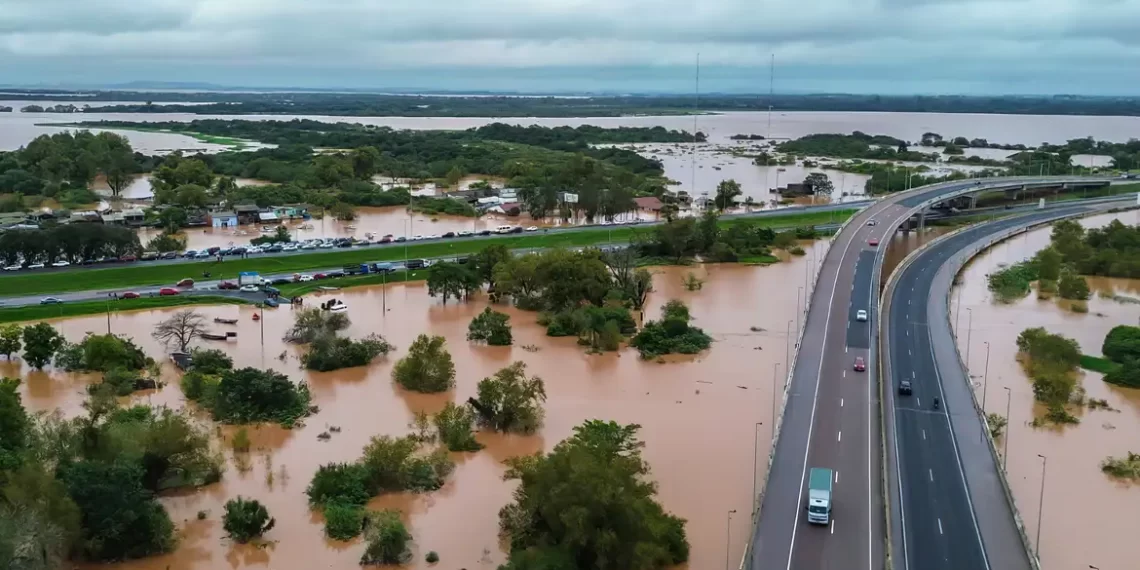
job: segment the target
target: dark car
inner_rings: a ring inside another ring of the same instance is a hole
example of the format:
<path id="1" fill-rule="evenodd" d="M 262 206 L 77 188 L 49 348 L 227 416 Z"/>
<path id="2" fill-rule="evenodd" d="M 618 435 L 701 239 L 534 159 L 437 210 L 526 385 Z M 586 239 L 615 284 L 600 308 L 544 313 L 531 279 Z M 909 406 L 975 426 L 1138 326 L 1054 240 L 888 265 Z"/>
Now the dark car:
<path id="1" fill-rule="evenodd" d="M 224 247 L 217 251 L 216 254 L 224 256 L 232 255 L 234 251 L 234 247 Z"/>
<path id="2" fill-rule="evenodd" d="M 219 289 L 224 290 L 235 290 L 239 289 L 239 285 L 231 281 L 222 281 L 218 286 Z"/>
<path id="3" fill-rule="evenodd" d="M 128 291 L 119 295 L 119 299 L 135 299 L 140 298 L 139 293 L 132 291 Z"/>
<path id="4" fill-rule="evenodd" d="M 143 254 L 139 259 L 142 261 L 151 261 L 159 259 L 159 253 L 148 252 Z"/>
<path id="5" fill-rule="evenodd" d="M 456 233 L 450 231 L 445 233 L 440 237 L 445 238 L 452 238 L 456 237 Z"/>
<path id="6" fill-rule="evenodd" d="M 345 276 L 345 271 L 332 271 L 325 274 L 325 278 L 339 278 Z"/>
<path id="7" fill-rule="evenodd" d="M 409 269 L 421 269 L 427 266 L 427 262 L 423 259 L 411 259 L 406 261 L 406 267 Z"/>
<path id="8" fill-rule="evenodd" d="M 205 251 L 211 255 L 216 255 L 221 251 L 221 247 L 217 246 L 212 246 L 214 247 L 210 247 Z"/>
<path id="9" fill-rule="evenodd" d="M 273 285 L 283 285 L 287 284 L 292 283 L 292 279 L 288 278 L 275 278 L 269 282 Z"/>
<path id="10" fill-rule="evenodd" d="M 343 248 L 350 248 L 353 246 L 353 242 L 351 240 L 345 239 L 336 243 L 336 247 Z"/>
<path id="11" fill-rule="evenodd" d="M 524 232 L 524 228 L 520 226 L 513 226 L 509 232 L 510 233 L 515 234 Z"/>
<path id="12" fill-rule="evenodd" d="M 898 389 L 899 395 L 912 395 L 912 386 L 910 380 L 902 380 L 899 385 Z"/>
<path id="13" fill-rule="evenodd" d="M 389 234 L 384 236 L 377 242 L 381 244 L 391 243 L 393 240 L 393 235 Z"/>
<path id="14" fill-rule="evenodd" d="M 178 258 L 179 256 L 178 252 L 166 252 L 160 255 L 161 259 L 169 260 Z"/>
<path id="15" fill-rule="evenodd" d="M 278 253 L 283 251 L 284 247 L 279 244 L 275 244 L 264 250 L 265 252 L 270 253 Z"/>
<path id="16" fill-rule="evenodd" d="M 248 251 L 246 247 L 242 246 L 240 246 L 232 249 L 231 254 L 234 255 L 240 255 L 244 254 Z"/>
<path id="17" fill-rule="evenodd" d="M 478 235 L 483 236 L 489 236 L 492 234 L 492 230 L 486 229 L 481 231 L 480 231 Z"/>
<path id="18" fill-rule="evenodd" d="M 863 372 L 866 368 L 864 358 L 862 357 L 856 357 L 854 363 L 853 367 L 855 371 Z"/>
<path id="19" fill-rule="evenodd" d="M 189 250 L 182 254 L 182 257 L 189 259 L 196 257 L 198 253 L 196 250 Z"/>
<path id="20" fill-rule="evenodd" d="M 470 258 L 469 256 L 460 256 L 462 257 L 457 257 L 455 261 L 459 264 L 466 264 L 469 262 Z"/>
<path id="21" fill-rule="evenodd" d="M 394 239 L 394 242 L 398 242 L 396 243 L 402 242 L 406 242 L 407 240 L 408 239 L 404 236 L 399 236 Z"/>

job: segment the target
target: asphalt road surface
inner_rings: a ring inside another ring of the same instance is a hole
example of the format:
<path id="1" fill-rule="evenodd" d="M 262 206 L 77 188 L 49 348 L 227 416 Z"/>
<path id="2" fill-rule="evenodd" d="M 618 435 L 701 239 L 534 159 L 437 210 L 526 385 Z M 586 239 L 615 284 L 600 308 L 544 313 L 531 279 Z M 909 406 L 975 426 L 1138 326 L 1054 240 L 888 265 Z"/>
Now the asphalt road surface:
<path id="1" fill-rule="evenodd" d="M 772 465 L 761 500 L 761 516 L 755 528 L 750 554 L 745 561 L 752 570 L 878 570 L 885 566 L 879 416 L 876 353 L 868 348 L 877 346 L 876 327 L 880 251 L 867 242 L 873 238 L 885 243 L 912 210 L 929 200 L 999 185 L 1083 179 L 1076 177 L 1018 178 L 955 181 L 929 186 L 881 200 L 856 215 L 844 230 L 836 236 L 819 272 L 786 400 Z M 826 527 L 808 524 L 804 515 L 808 470 L 814 466 L 834 469 L 832 522 Z M 865 358 L 867 371 L 860 373 L 853 370 L 855 357 Z M 868 310 L 869 321 L 856 322 L 853 315 L 860 309 Z"/>
<path id="2" fill-rule="evenodd" d="M 948 326 L 946 301 L 953 276 L 944 271 L 942 286 L 932 291 L 940 270 L 950 259 L 978 241 L 1010 229 L 1091 210 L 1091 206 L 1071 206 L 990 222 L 965 230 L 922 251 L 902 270 L 892 291 L 887 317 L 887 352 L 890 387 L 886 401 L 891 456 L 895 459 L 889 467 L 899 482 L 901 500 L 898 506 L 903 542 L 901 555 L 894 560 L 895 567 L 904 570 L 1030 570 L 1031 565 L 999 481 L 999 468 L 982 435 L 982 426 L 971 392 L 972 387 L 962 371 Z M 897 384 L 905 378 L 913 384 L 913 396 L 898 395 Z M 935 344 L 948 345 L 939 347 L 940 359 L 935 357 Z M 938 409 L 933 408 L 934 397 L 942 401 Z"/>

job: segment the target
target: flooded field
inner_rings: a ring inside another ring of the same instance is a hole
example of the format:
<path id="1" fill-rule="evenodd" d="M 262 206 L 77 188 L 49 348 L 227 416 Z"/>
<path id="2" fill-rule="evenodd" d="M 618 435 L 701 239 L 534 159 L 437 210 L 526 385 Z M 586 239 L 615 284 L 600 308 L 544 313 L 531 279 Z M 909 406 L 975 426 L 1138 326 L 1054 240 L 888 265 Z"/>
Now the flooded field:
<path id="1" fill-rule="evenodd" d="M 1043 228 L 1001 244 L 977 258 L 962 274 L 962 286 L 953 293 L 961 299 L 962 314 L 955 317 L 959 346 L 964 356 L 970 340 L 969 356 L 975 393 L 989 412 L 1004 415 L 1009 407 L 1008 471 L 1015 498 L 1031 539 L 1036 536 L 1038 515 L 1042 514 L 1040 556 L 1045 569 L 1089 568 L 1116 569 L 1135 568 L 1140 548 L 1134 537 L 1140 529 L 1140 517 L 1119 514 L 1140 512 L 1140 488 L 1114 481 L 1101 472 L 1098 464 L 1106 458 L 1140 450 L 1140 390 L 1130 390 L 1103 383 L 1100 374 L 1084 370 L 1081 382 L 1089 398 L 1105 399 L 1116 411 L 1088 410 L 1075 412 L 1081 424 L 1062 428 L 1033 428 L 1029 423 L 1041 410 L 1033 401 L 1031 382 L 1016 361 L 1016 338 L 1023 329 L 1039 326 L 1078 340 L 1085 354 L 1099 355 L 1104 337 L 1113 326 L 1140 323 L 1140 304 L 1127 304 L 1100 297 L 1102 293 L 1140 298 L 1140 281 L 1102 278 L 1088 279 L 1093 293 L 1087 314 L 1073 313 L 1055 301 L 1037 301 L 1034 294 L 1008 306 L 995 302 L 987 289 L 985 276 L 1003 264 L 1020 262 L 1048 245 L 1050 228 Z M 1129 225 L 1140 223 L 1140 214 L 1136 211 L 1092 217 L 1082 221 L 1086 227 L 1099 227 L 1116 218 Z M 1043 511 L 1039 505 L 1043 463 L 1038 454 L 1047 457 Z"/>
<path id="2" fill-rule="evenodd" d="M 324 539 L 320 517 L 308 509 L 304 490 L 319 464 L 355 459 L 371 435 L 409 433 L 414 411 L 438 412 L 448 400 L 460 402 L 475 394 L 476 382 L 518 359 L 547 382 L 546 426 L 533 437 L 478 434 L 486 449 L 477 453 L 453 454 L 458 467 L 441 491 L 422 495 L 396 494 L 373 499 L 370 508 L 396 507 L 402 510 L 414 539 L 415 567 L 421 567 L 424 552 L 437 550 L 444 568 L 493 568 L 506 558 L 497 538 L 498 509 L 509 502 L 514 483 L 501 481 L 505 458 L 550 449 L 580 422 L 594 418 L 641 424 L 646 456 L 665 508 L 686 519 L 692 554 L 688 569 L 725 568 L 726 556 L 738 563 L 748 540 L 755 457 L 762 468 L 769 449 L 774 365 L 786 366 L 788 323 L 796 320 L 797 283 L 803 282 L 810 256 L 766 267 L 726 265 L 657 268 L 646 319 L 654 319 L 665 300 L 679 298 L 690 304 L 697 323 L 717 339 L 709 353 L 663 363 L 642 361 L 633 350 L 590 356 L 571 339 L 547 338 L 533 314 L 510 309 L 515 347 L 479 347 L 464 341 L 468 321 L 486 305 L 484 301 L 444 306 L 417 283 L 336 292 L 350 307 L 352 337 L 378 332 L 398 347 L 396 352 L 370 366 L 328 373 L 301 371 L 298 348 L 282 343 L 280 336 L 293 320 L 288 307 L 267 311 L 262 322 L 254 322 L 252 307 L 202 307 L 208 317 L 238 318 L 237 333 L 237 342 L 209 344 L 232 354 L 236 365 L 271 368 L 308 382 L 320 412 L 292 431 L 269 426 L 250 431 L 254 449 L 242 467 L 226 447 L 228 468 L 220 484 L 162 499 L 180 529 L 182 541 L 175 554 L 98 568 L 161 570 L 195 570 L 265 566 L 276 569 L 355 568 L 364 546 L 358 541 L 343 543 Z M 440 395 L 410 394 L 394 386 L 390 376 L 392 366 L 419 333 L 445 335 L 458 372 L 456 390 Z M 24 376 L 23 395 L 27 408 L 79 414 L 87 378 L 70 374 L 21 370 L 18 363 L 4 363 L 0 374 Z M 269 548 L 237 547 L 225 539 L 221 526 L 222 504 L 238 494 L 263 501 L 277 521 Z M 133 337 L 153 356 L 163 353 L 148 333 L 169 311 L 146 312 L 72 319 L 56 323 L 71 341 L 88 332 L 111 331 Z M 135 395 L 135 400 L 176 407 L 187 405 L 176 382 L 152 394 Z M 687 292 L 681 281 L 690 270 L 707 281 L 702 291 Z M 325 443 L 316 437 L 333 424 L 344 429 Z M 177 377 L 168 363 L 165 377 L 172 381 Z M 726 529 L 727 512 L 738 511 Z M 199 510 L 209 513 L 205 520 L 196 520 Z M 828 244 L 820 240 L 817 254 Z"/>

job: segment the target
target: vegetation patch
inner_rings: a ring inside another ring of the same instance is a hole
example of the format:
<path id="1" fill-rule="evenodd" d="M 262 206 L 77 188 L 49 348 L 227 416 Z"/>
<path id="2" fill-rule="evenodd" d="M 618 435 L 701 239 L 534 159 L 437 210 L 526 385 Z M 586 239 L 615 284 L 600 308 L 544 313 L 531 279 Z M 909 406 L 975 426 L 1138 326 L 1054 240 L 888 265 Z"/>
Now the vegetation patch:
<path id="1" fill-rule="evenodd" d="M 1021 364 L 1033 382 L 1033 391 L 1035 399 L 1047 406 L 1047 412 L 1042 418 L 1038 418 L 1034 423 L 1078 423 L 1077 419 L 1066 411 L 1066 405 L 1073 401 L 1074 395 L 1078 395 L 1076 369 L 1081 360 L 1081 352 L 1076 341 L 1061 335 L 1049 333 L 1043 328 L 1038 327 L 1024 330 L 1018 337 L 1017 342 Z"/>
<path id="2" fill-rule="evenodd" d="M 667 354 L 696 354 L 711 347 L 712 338 L 699 328 L 690 325 L 692 318 L 686 305 L 679 300 L 671 300 L 662 307 L 662 319 L 658 321 L 648 321 L 641 331 L 632 339 L 630 344 L 639 351 L 642 357 L 648 359 Z"/>
<path id="3" fill-rule="evenodd" d="M 1124 457 L 1107 457 L 1101 464 L 1101 468 L 1103 472 L 1115 478 L 1133 481 L 1140 481 L 1140 454 L 1130 452 Z"/>

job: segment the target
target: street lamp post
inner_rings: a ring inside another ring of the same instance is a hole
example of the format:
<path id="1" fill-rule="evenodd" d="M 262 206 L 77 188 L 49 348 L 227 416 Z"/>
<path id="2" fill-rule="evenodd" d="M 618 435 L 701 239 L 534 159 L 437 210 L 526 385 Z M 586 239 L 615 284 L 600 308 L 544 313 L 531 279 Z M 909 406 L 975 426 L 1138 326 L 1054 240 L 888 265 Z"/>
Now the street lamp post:
<path id="1" fill-rule="evenodd" d="M 726 570 L 730 570 L 731 566 L 730 548 L 731 542 L 731 538 L 730 534 L 731 530 L 731 522 L 732 514 L 738 512 L 734 509 L 727 511 L 726 538 Z"/>
<path id="2" fill-rule="evenodd" d="M 787 362 L 790 368 L 791 348 L 791 341 L 792 337 L 791 333 L 791 329 L 793 321 L 789 319 L 786 329 L 786 333 L 785 362 Z"/>
<path id="3" fill-rule="evenodd" d="M 962 309 L 961 304 L 961 296 L 962 288 L 961 284 L 958 288 L 957 297 L 957 308 L 955 314 L 954 336 L 956 340 L 958 336 L 960 320 L 960 314 Z"/>
<path id="4" fill-rule="evenodd" d="M 762 424 L 762 422 L 756 422 L 754 425 L 754 460 L 753 483 L 752 502 L 753 500 L 753 516 L 754 518 L 758 508 L 759 502 L 757 493 L 758 459 L 758 438 L 759 428 Z"/>
<path id="5" fill-rule="evenodd" d="M 776 388 L 779 376 L 778 374 L 779 368 L 779 363 L 774 363 L 774 371 L 772 385 L 772 405 L 771 420 L 773 439 L 775 435 L 776 419 L 776 407 L 777 395 Z"/>
<path id="6" fill-rule="evenodd" d="M 1008 451 L 1008 445 L 1010 437 L 1011 424 L 1010 422 L 1011 406 L 1010 408 L 1011 400 L 1011 396 L 1012 390 L 1008 387 L 1003 387 L 1007 392 L 1007 410 L 1006 419 L 1007 425 L 1003 445 L 1004 448 L 1002 462 L 1003 460 L 1003 471 L 1006 471 L 1007 467 Z"/>
<path id="7" fill-rule="evenodd" d="M 804 293 L 804 287 L 798 287 L 797 294 L 797 304 L 796 308 L 797 314 L 797 332 L 801 330 L 801 312 L 800 308 L 801 298 Z"/>
<path id="8" fill-rule="evenodd" d="M 1038 457 L 1042 459 L 1042 468 L 1040 489 L 1038 518 L 1036 538 L 1036 555 L 1039 561 L 1040 559 L 1040 540 L 1042 524 L 1043 504 L 1047 459 L 1046 455 L 1038 454 Z"/>
<path id="9" fill-rule="evenodd" d="M 966 364 L 968 376 L 969 376 L 970 362 L 970 354 L 972 334 L 972 308 L 966 308 L 969 315 L 968 320 L 967 350 L 966 357 Z"/>
<path id="10" fill-rule="evenodd" d="M 986 347 L 986 358 L 983 379 L 983 388 L 982 409 L 983 415 L 986 411 L 986 401 L 988 381 L 988 367 L 990 352 L 990 345 L 989 341 L 985 341 L 984 343 Z"/>

